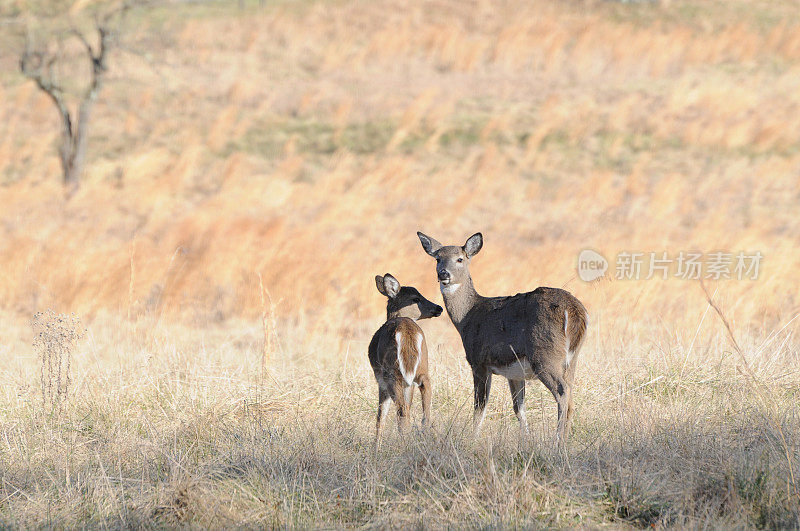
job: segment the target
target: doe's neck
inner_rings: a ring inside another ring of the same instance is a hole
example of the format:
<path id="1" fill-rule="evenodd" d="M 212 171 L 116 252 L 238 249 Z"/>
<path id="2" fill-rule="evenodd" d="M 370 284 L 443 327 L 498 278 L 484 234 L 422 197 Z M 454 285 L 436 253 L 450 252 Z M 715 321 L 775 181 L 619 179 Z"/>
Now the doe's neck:
<path id="1" fill-rule="evenodd" d="M 477 292 L 474 287 L 471 277 L 464 281 L 456 284 L 440 285 L 445 307 L 454 325 L 458 328 L 460 324 L 469 312 L 480 299 L 481 297 Z"/>

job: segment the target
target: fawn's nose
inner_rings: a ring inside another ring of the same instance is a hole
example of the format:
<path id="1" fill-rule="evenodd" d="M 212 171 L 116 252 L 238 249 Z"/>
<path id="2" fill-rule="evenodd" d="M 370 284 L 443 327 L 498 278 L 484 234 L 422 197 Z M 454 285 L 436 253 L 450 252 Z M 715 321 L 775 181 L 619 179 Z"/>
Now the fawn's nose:
<path id="1" fill-rule="evenodd" d="M 442 307 L 437 305 L 434 310 L 433 315 L 434 313 L 434 317 L 438 317 L 439 316 L 443 313 L 443 309 Z"/>

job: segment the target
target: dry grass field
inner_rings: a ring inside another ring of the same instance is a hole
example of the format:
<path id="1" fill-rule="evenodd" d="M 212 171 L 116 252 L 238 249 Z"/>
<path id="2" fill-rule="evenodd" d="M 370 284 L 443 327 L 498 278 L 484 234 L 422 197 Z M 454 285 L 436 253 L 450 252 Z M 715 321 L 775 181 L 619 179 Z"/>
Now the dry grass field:
<path id="1" fill-rule="evenodd" d="M 56 114 L 50 101 L 19 73 L 12 49 L 0 49 L 0 527 L 598 527 L 800 527 L 800 101 L 800 4 L 795 0 L 678 0 L 655 2 L 389 0 L 179 3 L 132 13 L 95 110 L 83 186 L 67 201 L 59 181 Z M 440 303 L 433 262 L 418 245 L 417 229 L 450 244 L 482 230 L 486 245 L 470 266 L 479 293 L 496 296 L 546 286 L 565 287 L 585 303 L 592 320 L 578 366 L 575 422 L 565 453 L 554 448 L 555 403 L 540 382 L 528 382 L 530 441 L 520 446 L 506 382 L 496 379 L 482 436 L 471 438 L 472 380 L 459 339 L 447 316 L 421 323 L 429 343 L 434 395 L 433 429 L 399 438 L 391 418 L 380 451 L 371 453 L 377 390 L 365 353 L 370 337 L 385 318 L 385 299 L 375 291 L 374 275 L 388 272 Z M 613 265 L 605 278 L 587 284 L 576 273 L 577 255 L 588 247 L 612 259 L 622 252 L 761 252 L 764 256 L 757 280 L 705 280 L 712 308 L 698 280 L 616 280 Z"/>

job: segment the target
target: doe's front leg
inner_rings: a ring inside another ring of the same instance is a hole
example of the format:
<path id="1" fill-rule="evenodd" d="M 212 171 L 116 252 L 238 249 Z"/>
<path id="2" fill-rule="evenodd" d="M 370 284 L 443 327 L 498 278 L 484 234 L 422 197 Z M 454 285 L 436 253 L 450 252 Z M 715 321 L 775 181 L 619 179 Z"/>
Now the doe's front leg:
<path id="1" fill-rule="evenodd" d="M 485 410 L 491 386 L 492 374 L 485 370 L 477 370 L 473 369 L 474 391 L 473 435 L 475 438 L 479 435 L 481 426 L 485 415 Z"/>

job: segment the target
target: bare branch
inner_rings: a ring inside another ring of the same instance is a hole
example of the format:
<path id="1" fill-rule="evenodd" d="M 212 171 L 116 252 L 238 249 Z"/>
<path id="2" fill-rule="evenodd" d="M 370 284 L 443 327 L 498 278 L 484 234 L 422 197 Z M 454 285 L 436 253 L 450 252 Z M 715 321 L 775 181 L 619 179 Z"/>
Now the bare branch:
<path id="1" fill-rule="evenodd" d="M 83 33 L 78 30 L 77 28 L 73 27 L 70 33 L 79 39 L 84 46 L 88 53 L 90 57 L 94 57 L 95 53 L 93 48 L 86 38 Z"/>
<path id="2" fill-rule="evenodd" d="M 37 50 L 32 50 L 32 43 L 29 33 L 26 32 L 26 40 L 25 49 L 21 56 L 19 63 L 21 73 L 36 83 L 39 88 L 51 99 L 60 114 L 65 132 L 72 134 L 72 121 L 66 104 L 64 100 L 64 90 L 53 79 L 52 71 L 57 58 L 53 56 L 46 57 L 44 52 Z"/>
<path id="3" fill-rule="evenodd" d="M 56 51 L 49 51 L 46 46 L 35 47 L 30 35 L 30 28 L 26 26 L 26 38 L 24 51 L 20 54 L 19 67 L 22 74 L 35 82 L 39 88 L 51 99 L 58 110 L 62 122 L 61 142 L 59 149 L 64 181 L 70 192 L 77 188 L 87 152 L 89 122 L 93 106 L 101 89 L 108 66 L 108 56 L 118 36 L 124 15 L 134 6 L 147 4 L 138 0 L 124 0 L 113 8 L 102 14 L 96 14 L 91 29 L 86 28 L 82 30 L 73 25 L 67 32 L 68 36 L 76 38 L 83 46 L 90 69 L 90 78 L 83 91 L 78 94 L 77 112 L 71 113 L 66 102 L 65 91 L 57 77 L 59 66 L 63 64 L 62 49 L 64 34 L 62 29 L 57 31 L 59 47 Z"/>

